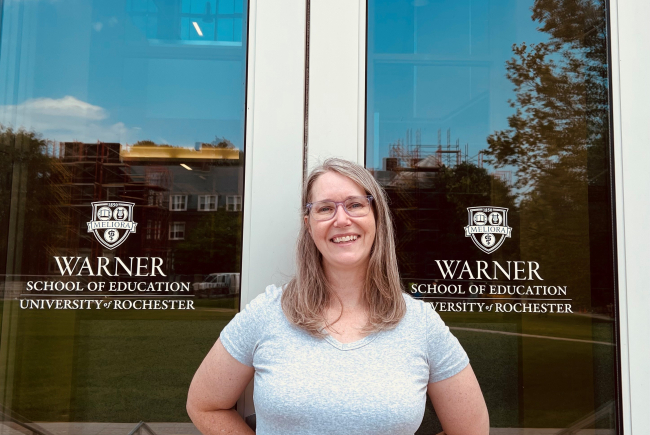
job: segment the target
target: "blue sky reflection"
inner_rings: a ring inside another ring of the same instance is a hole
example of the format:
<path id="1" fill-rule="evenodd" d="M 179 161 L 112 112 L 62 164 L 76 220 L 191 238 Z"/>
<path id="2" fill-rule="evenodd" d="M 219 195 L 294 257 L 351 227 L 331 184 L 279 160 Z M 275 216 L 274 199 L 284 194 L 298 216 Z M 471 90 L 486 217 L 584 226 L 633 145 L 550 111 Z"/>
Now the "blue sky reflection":
<path id="1" fill-rule="evenodd" d="M 241 0 L 221 0 L 218 9 L 216 0 L 68 0 L 64 2 L 45 0 L 8 0 L 4 4 L 0 58 L 0 121 L 2 125 L 33 129 L 49 140 L 64 141 L 134 143 L 141 140 L 191 147 L 197 142 L 212 142 L 216 136 L 226 138 L 243 150 L 245 95 L 245 34 L 246 4 Z M 203 38 L 188 27 L 194 20 L 204 32 Z"/>
<path id="2" fill-rule="evenodd" d="M 537 24 L 530 19 L 533 0 L 505 0 L 496 2 L 488 0 L 418 0 L 407 2 L 392 0 L 371 0 L 369 4 L 368 43 L 367 167 L 381 169 L 383 158 L 388 157 L 390 144 L 406 143 L 408 129 L 411 144 L 415 144 L 417 131 L 422 145 L 437 145 L 440 130 L 442 145 L 446 146 L 448 129 L 452 145 L 458 141 L 464 154 L 466 145 L 470 158 L 476 158 L 480 150 L 487 148 L 486 138 L 493 132 L 507 127 L 507 117 L 514 112 L 507 101 L 515 96 L 512 83 L 506 78 L 506 61 L 512 57 L 512 44 L 547 41 L 547 36 L 537 30 Z"/>

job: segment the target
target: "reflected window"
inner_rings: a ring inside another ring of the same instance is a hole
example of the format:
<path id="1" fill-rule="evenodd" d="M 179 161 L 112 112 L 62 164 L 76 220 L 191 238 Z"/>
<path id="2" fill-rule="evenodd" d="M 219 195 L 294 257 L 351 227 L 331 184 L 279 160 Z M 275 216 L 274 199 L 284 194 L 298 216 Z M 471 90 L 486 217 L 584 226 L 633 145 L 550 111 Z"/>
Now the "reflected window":
<path id="1" fill-rule="evenodd" d="M 217 195 L 201 195 L 198 197 L 199 201 L 199 211 L 213 211 L 217 209 Z"/>
<path id="2" fill-rule="evenodd" d="M 175 211 L 186 211 L 187 209 L 187 202 L 188 196 L 186 195 L 173 195 L 171 196 L 170 197 L 170 210 Z"/>
<path id="3" fill-rule="evenodd" d="M 228 196 L 227 199 L 227 205 L 226 207 L 227 211 L 241 211 L 242 203 L 242 201 L 241 196 Z"/>
<path id="4" fill-rule="evenodd" d="M 185 238 L 185 222 L 173 222 L 170 224 L 169 235 L 169 239 L 172 240 L 184 240 Z"/>
<path id="5" fill-rule="evenodd" d="M 0 1 L 0 142 L 5 145 L 0 156 L 0 191 L 5 207 L 0 209 L 0 285 L 2 330 L 16 333 L 1 337 L 0 388 L 5 417 L 0 419 L 0 432 L 38 421 L 43 433 L 96 433 L 99 421 L 106 432 L 137 433 L 136 422 L 147 421 L 155 433 L 195 433 L 184 406 L 192 375 L 229 320 L 239 311 L 242 240 L 242 213 L 227 212 L 225 195 L 244 197 L 247 2 L 239 0 L 71 0 L 67 1 Z M 213 274 L 233 277 L 226 291 L 203 291 L 203 280 Z M 29 291 L 30 281 L 75 286 L 76 291 Z M 134 309 L 165 303 L 166 309 Z M 241 211 L 241 199 L 230 207 Z"/>

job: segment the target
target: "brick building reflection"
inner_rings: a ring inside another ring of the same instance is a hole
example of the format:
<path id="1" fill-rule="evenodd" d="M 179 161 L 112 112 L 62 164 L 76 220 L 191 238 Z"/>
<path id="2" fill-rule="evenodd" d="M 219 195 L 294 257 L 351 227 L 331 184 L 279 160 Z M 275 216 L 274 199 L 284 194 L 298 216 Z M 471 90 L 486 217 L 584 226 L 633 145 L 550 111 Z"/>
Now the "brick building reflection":
<path id="1" fill-rule="evenodd" d="M 182 248 L 196 227 L 200 226 L 210 214 L 229 214 L 231 218 L 241 220 L 243 181 L 243 153 L 236 149 L 226 149 L 200 145 L 193 149 L 169 146 L 151 145 L 125 147 L 117 143 L 94 143 L 62 142 L 52 152 L 52 215 L 63 233 L 56 244 L 48 246 L 49 273 L 57 272 L 52 256 L 125 257 L 160 257 L 165 259 L 166 273 L 173 279 L 180 279 L 179 274 L 194 275 L 190 279 L 202 279 L 203 275 L 221 270 L 205 269 L 188 270 L 186 258 L 177 258 L 180 251 L 183 257 L 191 254 Z M 92 233 L 88 233 L 86 224 L 91 217 L 91 202 L 107 200 L 131 202 L 135 204 L 133 220 L 138 223 L 137 231 L 115 250 L 108 250 L 99 244 Z M 205 255 L 195 251 L 194 256 Z M 239 254 L 231 253 L 235 258 Z"/>

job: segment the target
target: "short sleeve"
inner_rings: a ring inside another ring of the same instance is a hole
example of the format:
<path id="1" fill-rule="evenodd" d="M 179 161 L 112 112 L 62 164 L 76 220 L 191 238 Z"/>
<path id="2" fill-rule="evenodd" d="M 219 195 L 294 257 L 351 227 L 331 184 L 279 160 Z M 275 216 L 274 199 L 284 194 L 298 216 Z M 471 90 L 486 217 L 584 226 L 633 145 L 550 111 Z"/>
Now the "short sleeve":
<path id="1" fill-rule="evenodd" d="M 235 316 L 226 326 L 222 331 L 220 335 L 221 342 L 230 355 L 243 364 L 252 367 L 254 353 L 260 341 L 263 329 L 261 322 L 264 317 L 264 311 L 267 305 L 267 300 L 269 293 L 268 287 L 266 292 L 259 295 L 248 304 L 246 306 L 244 310 L 239 312 Z"/>
<path id="2" fill-rule="evenodd" d="M 450 331 L 438 314 L 433 308 L 427 305 L 425 309 L 427 328 L 427 349 L 429 364 L 429 383 L 434 383 L 448 378 L 458 373 L 466 367 L 469 363 L 469 358 L 457 339 Z"/>

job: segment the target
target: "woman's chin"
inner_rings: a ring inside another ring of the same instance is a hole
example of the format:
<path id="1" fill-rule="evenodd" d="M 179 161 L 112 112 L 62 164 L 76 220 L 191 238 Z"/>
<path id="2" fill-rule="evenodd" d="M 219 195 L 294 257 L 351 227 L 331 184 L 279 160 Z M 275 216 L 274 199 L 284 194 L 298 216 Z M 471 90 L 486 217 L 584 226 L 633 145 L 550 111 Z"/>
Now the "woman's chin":
<path id="1" fill-rule="evenodd" d="M 365 256 L 351 253 L 351 255 L 339 255 L 334 258 L 326 259 L 324 262 L 328 267 L 340 270 L 349 270 L 357 268 L 366 268 L 368 264 L 369 259 L 369 255 Z"/>

